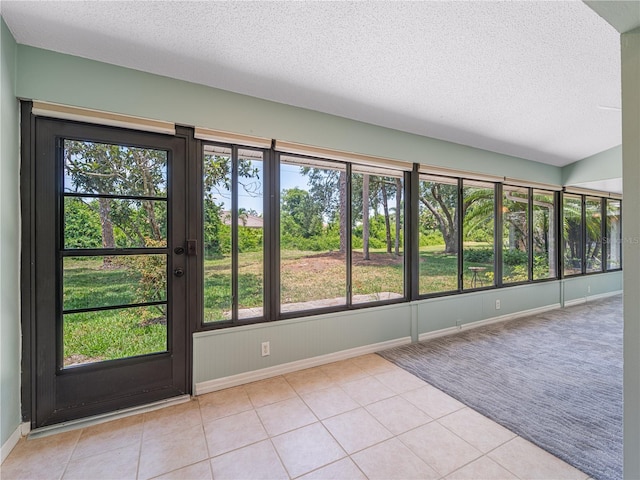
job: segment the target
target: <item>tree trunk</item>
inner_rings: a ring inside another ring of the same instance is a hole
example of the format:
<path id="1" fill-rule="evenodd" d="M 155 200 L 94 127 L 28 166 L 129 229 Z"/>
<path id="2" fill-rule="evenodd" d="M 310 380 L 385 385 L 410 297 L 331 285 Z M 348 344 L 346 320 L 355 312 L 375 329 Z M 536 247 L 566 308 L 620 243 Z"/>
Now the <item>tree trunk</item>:
<path id="1" fill-rule="evenodd" d="M 150 197 L 156 196 L 156 188 L 151 173 L 148 160 L 141 152 L 138 151 L 134 153 L 135 161 L 142 178 L 144 195 Z M 155 212 L 154 202 L 149 200 L 141 202 L 144 209 L 146 212 L 153 240 L 160 241 L 162 237 L 161 230 L 158 224 Z"/>
<path id="2" fill-rule="evenodd" d="M 396 178 L 396 206 L 395 229 L 395 255 L 400 257 L 400 245 L 401 223 L 402 194 L 402 182 L 400 178 Z"/>
<path id="3" fill-rule="evenodd" d="M 448 226 L 441 225 L 441 230 L 445 243 L 445 254 L 458 254 L 458 237 L 457 233 L 458 217 L 458 209 L 456 209 L 453 220 L 454 225 L 446 225 Z"/>
<path id="4" fill-rule="evenodd" d="M 383 182 L 381 186 L 381 189 L 383 205 L 385 226 L 387 253 L 391 255 L 392 251 L 390 225 L 389 213 L 387 192 L 385 183 Z"/>
<path id="5" fill-rule="evenodd" d="M 370 232 L 369 231 L 369 207 L 370 209 L 369 200 L 369 175 L 365 174 L 363 176 L 362 198 L 363 204 L 362 220 L 363 222 L 363 260 L 370 260 L 369 243 Z"/>
<path id="6" fill-rule="evenodd" d="M 555 277 L 557 274 L 556 247 L 555 249 L 556 241 L 555 214 L 554 208 L 552 204 L 549 204 L 549 210 L 548 229 L 549 233 L 548 250 L 549 272 L 549 277 Z"/>
<path id="7" fill-rule="evenodd" d="M 341 170 L 339 178 L 339 211 L 340 233 L 340 253 L 344 254 L 346 252 L 347 218 L 347 214 L 346 210 L 347 206 L 347 179 L 346 172 L 342 171 Z"/>
<path id="8" fill-rule="evenodd" d="M 147 215 L 153 238 L 153 240 L 158 241 L 162 240 L 162 235 L 160 227 L 158 224 L 155 213 L 154 202 L 150 200 L 146 200 L 142 202 L 142 203 Z"/>
<path id="9" fill-rule="evenodd" d="M 112 222 L 110 216 L 110 200 L 106 198 L 98 198 L 99 208 L 99 212 L 101 225 L 102 247 L 105 248 L 115 248 L 115 241 Z M 114 257 L 106 256 L 103 259 L 103 268 L 107 269 L 112 268 L 113 258 Z"/>

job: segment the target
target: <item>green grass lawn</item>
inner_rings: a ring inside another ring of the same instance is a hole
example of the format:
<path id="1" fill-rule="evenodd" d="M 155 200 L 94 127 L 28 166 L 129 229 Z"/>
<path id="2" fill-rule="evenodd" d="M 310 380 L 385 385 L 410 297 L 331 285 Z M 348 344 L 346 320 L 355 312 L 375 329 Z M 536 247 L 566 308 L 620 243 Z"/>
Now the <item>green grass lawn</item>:
<path id="1" fill-rule="evenodd" d="M 118 309 L 65 315 L 63 332 L 65 364 L 114 359 L 166 350 L 167 338 L 163 306 Z M 104 270 L 101 257 L 88 258 L 65 258 L 64 263 L 63 305 L 66 310 L 80 308 L 122 305 L 149 300 L 140 287 L 142 275 L 139 264 L 123 263 Z M 327 253 L 290 250 L 281 252 L 281 305 L 319 300 L 344 298 L 346 289 L 346 257 L 336 252 Z M 353 295 L 373 295 L 384 293 L 403 294 L 404 259 L 380 250 L 371 250 L 371 260 L 363 261 L 361 252 L 353 251 Z M 207 323 L 231 319 L 231 257 L 204 260 L 204 318 Z M 425 294 L 457 290 L 457 256 L 443 253 L 443 246 L 421 247 L 419 269 L 420 293 Z M 262 253 L 250 252 L 239 254 L 239 282 L 238 303 L 243 318 L 261 315 L 264 282 Z M 493 285 L 493 263 L 485 262 L 464 262 L 464 288 L 471 288 L 471 272 L 468 267 L 477 266 L 487 268 L 481 273 L 483 286 Z M 473 245 L 480 249 L 486 245 Z M 511 274 L 509 267 L 504 274 Z"/>
<path id="2" fill-rule="evenodd" d="M 65 365 L 115 359 L 167 350 L 166 317 L 163 305 L 151 307 L 139 307 L 78 313 L 65 314 L 63 320 L 63 356 Z M 64 258 L 63 279 L 63 304 L 65 310 L 122 305 L 141 302 L 148 300 L 140 292 L 139 286 L 141 275 L 133 266 L 125 264 L 113 264 L 111 268 L 104 269 L 102 257 Z"/>

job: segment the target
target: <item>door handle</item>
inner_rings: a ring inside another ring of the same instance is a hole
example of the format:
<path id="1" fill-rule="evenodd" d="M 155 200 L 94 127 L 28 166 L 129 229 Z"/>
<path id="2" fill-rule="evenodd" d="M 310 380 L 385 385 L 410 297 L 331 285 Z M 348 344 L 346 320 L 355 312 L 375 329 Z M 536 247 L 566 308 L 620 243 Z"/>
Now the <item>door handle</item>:
<path id="1" fill-rule="evenodd" d="M 177 277 L 182 277 L 184 274 L 184 269 L 181 267 L 177 267 L 179 268 L 174 269 L 174 275 Z"/>

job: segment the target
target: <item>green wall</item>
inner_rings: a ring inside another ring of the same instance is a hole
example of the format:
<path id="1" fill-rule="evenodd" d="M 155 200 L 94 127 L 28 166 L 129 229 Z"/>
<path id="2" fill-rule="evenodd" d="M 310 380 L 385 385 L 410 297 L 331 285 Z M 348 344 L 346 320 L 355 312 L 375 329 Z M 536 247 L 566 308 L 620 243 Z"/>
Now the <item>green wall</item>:
<path id="1" fill-rule="evenodd" d="M 178 124 L 206 127 L 238 133 L 248 134 L 378 156 L 547 183 L 561 184 L 561 168 L 452 143 L 402 132 L 300 108 L 290 106 L 178 80 L 31 47 L 20 45 L 18 56 L 18 73 L 17 96 L 24 98 L 48 101 L 174 122 Z"/>
<path id="2" fill-rule="evenodd" d="M 417 340 L 421 335 L 446 330 L 476 322 L 510 317 L 529 311 L 559 307 L 565 301 L 587 300 L 622 290 L 622 272 L 612 272 L 607 274 L 586 276 L 572 279 L 545 282 L 436 298 L 401 304 L 319 316 L 198 333 L 194 335 L 194 384 L 202 384 L 243 374 L 316 357 L 318 363 L 322 363 L 322 357 L 344 351 L 387 342 Z M 271 356 L 260 357 L 260 344 L 268 340 L 271 345 Z M 502 303 L 499 311 L 494 308 L 497 299 Z"/>
<path id="3" fill-rule="evenodd" d="M 565 166 L 562 170 L 562 185 L 571 185 L 601 180 L 617 179 L 622 177 L 622 146 L 620 145 L 573 163 Z"/>
<path id="4" fill-rule="evenodd" d="M 0 18 L 0 59 L 1 63 L 0 98 L 0 228 L 0 401 L 0 445 L 4 445 L 20 424 L 20 373 L 19 272 L 19 137 L 18 128 L 19 122 L 18 105 L 15 95 L 15 69 L 17 47 L 14 39 L 4 21 Z"/>

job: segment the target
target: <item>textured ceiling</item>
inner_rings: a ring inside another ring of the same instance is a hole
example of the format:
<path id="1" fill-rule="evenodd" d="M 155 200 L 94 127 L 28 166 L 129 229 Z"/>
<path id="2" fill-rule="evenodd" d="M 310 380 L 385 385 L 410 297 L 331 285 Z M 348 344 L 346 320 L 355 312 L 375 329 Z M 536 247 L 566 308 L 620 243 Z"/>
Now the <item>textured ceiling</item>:
<path id="1" fill-rule="evenodd" d="M 620 60 L 618 32 L 581 1 L 367 2 L 172 2 L 157 1 L 39 2 L 2 0 L 2 16 L 19 43 L 85 57 L 398 129 L 556 165 L 564 165 L 621 144 L 621 115 L 620 108 Z"/>

